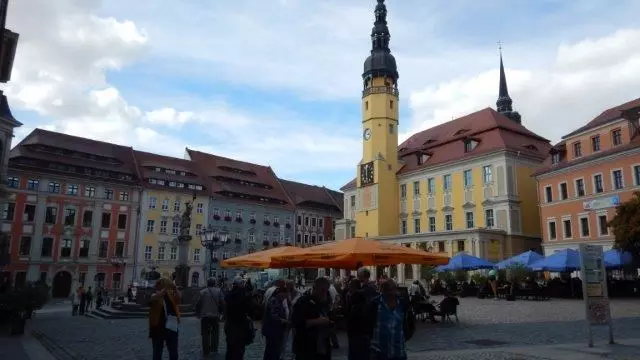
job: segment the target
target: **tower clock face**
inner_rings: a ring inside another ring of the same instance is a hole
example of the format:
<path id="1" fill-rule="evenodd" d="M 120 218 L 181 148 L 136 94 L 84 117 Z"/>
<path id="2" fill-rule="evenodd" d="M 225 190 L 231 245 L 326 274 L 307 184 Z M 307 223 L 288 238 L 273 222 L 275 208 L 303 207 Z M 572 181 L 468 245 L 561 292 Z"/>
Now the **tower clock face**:
<path id="1" fill-rule="evenodd" d="M 369 140 L 371 137 L 371 129 L 369 128 L 365 128 L 365 130 L 363 132 L 363 136 L 364 140 Z"/>
<path id="2" fill-rule="evenodd" d="M 374 166 L 373 162 L 367 162 L 369 163 L 361 164 L 360 172 L 361 180 L 361 185 L 364 186 L 370 185 L 374 183 Z"/>

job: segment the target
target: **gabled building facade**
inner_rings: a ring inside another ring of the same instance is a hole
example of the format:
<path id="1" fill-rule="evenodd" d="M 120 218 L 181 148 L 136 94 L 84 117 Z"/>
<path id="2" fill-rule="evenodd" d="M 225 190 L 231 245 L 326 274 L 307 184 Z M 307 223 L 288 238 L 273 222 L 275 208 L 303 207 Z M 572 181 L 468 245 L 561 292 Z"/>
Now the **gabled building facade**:
<path id="1" fill-rule="evenodd" d="M 288 195 L 295 205 L 295 222 L 294 226 L 295 240 L 295 246 L 311 246 L 335 239 L 334 228 L 334 221 L 342 218 L 343 216 L 341 207 L 342 203 L 342 194 L 323 187 L 305 184 L 297 182 L 281 179 L 280 181 Z"/>
<path id="2" fill-rule="evenodd" d="M 209 208 L 209 188 L 207 179 L 200 175 L 200 171 L 191 161 L 139 151 L 133 151 L 139 170 L 143 192 L 141 198 L 141 226 L 139 230 L 139 243 L 136 250 L 137 266 L 136 272 L 141 280 L 153 267 L 164 276 L 169 278 L 179 264 L 180 250 L 177 238 L 180 233 L 181 219 L 187 202 L 192 203 L 191 226 L 191 240 L 189 248 L 188 264 L 190 268 L 189 283 L 193 286 L 201 286 L 207 277 L 203 272 L 205 261 L 205 255 L 201 245 L 200 233 L 206 225 Z"/>
<path id="3" fill-rule="evenodd" d="M 213 264 L 208 261 L 211 256 L 207 255 L 207 274 L 215 277 L 231 279 L 245 269 L 222 269 L 219 264 L 224 259 L 255 251 L 293 244 L 293 229 L 294 207 L 290 199 L 270 167 L 235 160 L 193 150 L 187 149 L 186 156 L 199 168 L 201 173 L 207 180 L 210 187 L 209 211 L 206 226 L 215 231 L 228 233 L 230 243 L 215 252 Z"/>
<path id="4" fill-rule="evenodd" d="M 5 276 L 11 276 L 14 284 L 19 285 L 29 281 L 43 280 L 52 285 L 52 295 L 56 297 L 67 297 L 73 288 L 81 284 L 109 289 L 119 290 L 133 278 L 133 254 L 136 230 L 139 225 L 138 208 L 140 197 L 139 181 L 132 148 L 36 129 L 11 150 L 7 179 L 8 203 L 4 205 L 2 217 L 2 231 L 11 235 L 10 265 L 5 268 Z"/>
<path id="5" fill-rule="evenodd" d="M 363 121 L 362 125 L 363 157 L 357 167 L 356 178 L 344 186 L 344 219 L 336 224 L 336 238 L 359 236 L 393 242 L 434 252 L 445 253 L 451 256 L 460 251 L 491 260 L 499 260 L 525 250 L 540 248 L 541 236 L 537 223 L 530 219 L 538 219 L 537 202 L 535 194 L 536 184 L 530 176 L 543 161 L 550 148 L 549 141 L 526 129 L 522 124 L 521 116 L 513 110 L 501 56 L 497 111 L 487 108 L 415 134 L 398 146 L 398 76 L 397 64 L 389 49 L 390 36 L 386 19 L 387 11 L 383 1 L 379 1 L 375 9 L 375 21 L 371 36 L 373 49 L 364 64 L 362 102 Z M 402 281 L 418 278 L 419 266 L 401 266 L 391 268 L 391 273 Z"/>
<path id="6" fill-rule="evenodd" d="M 547 255 L 564 248 L 578 248 L 580 242 L 603 246 L 607 250 L 614 245 L 614 236 L 607 224 L 615 215 L 615 206 L 630 199 L 634 191 L 640 190 L 640 99 L 636 99 L 608 109 L 583 126 L 571 132 L 549 151 L 547 159 L 534 175 L 538 183 L 538 192 L 544 253 Z"/>

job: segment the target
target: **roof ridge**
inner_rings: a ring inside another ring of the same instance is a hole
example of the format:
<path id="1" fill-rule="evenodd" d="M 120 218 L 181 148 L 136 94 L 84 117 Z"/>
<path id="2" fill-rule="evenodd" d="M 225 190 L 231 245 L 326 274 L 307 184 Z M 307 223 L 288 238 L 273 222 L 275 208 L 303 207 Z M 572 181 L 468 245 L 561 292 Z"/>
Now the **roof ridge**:
<path id="1" fill-rule="evenodd" d="M 211 156 L 224 160 L 229 160 L 234 162 L 241 163 L 249 165 L 254 166 L 265 168 L 270 168 L 270 166 L 266 165 L 259 164 L 242 160 L 239 160 L 219 155 L 201 151 L 193 149 L 191 149 L 187 147 L 187 151 L 190 151 L 200 153 L 204 155 Z"/>
<path id="2" fill-rule="evenodd" d="M 120 148 L 129 149 L 133 149 L 133 147 L 131 146 L 122 145 L 110 142 L 92 139 L 92 138 L 78 136 L 56 131 L 53 131 L 40 128 L 36 128 L 30 133 L 32 134 L 36 132 L 40 132 L 53 134 L 70 138 L 73 138 L 78 140 L 94 142 L 106 145 L 113 146 Z"/>
<path id="3" fill-rule="evenodd" d="M 138 178 L 139 184 L 142 188 L 144 181 L 143 175 L 140 171 L 139 165 L 137 159 L 135 155 L 135 151 L 132 147 L 131 150 L 130 154 L 132 158 L 132 160 L 136 175 Z M 139 209 L 141 200 L 143 199 L 139 199 L 138 209 Z M 138 221 L 140 221 L 140 216 L 138 216 Z"/>
<path id="4" fill-rule="evenodd" d="M 194 161 L 182 158 L 166 155 L 154 153 L 133 149 L 134 152 L 157 157 L 168 158 L 173 160 L 177 160 L 185 162 L 191 163 Z"/>
<path id="5" fill-rule="evenodd" d="M 288 201 L 290 206 L 292 207 L 294 211 L 296 210 L 297 206 L 284 187 L 280 180 L 276 175 L 272 168 L 269 166 L 267 168 L 270 174 L 274 178 L 276 183 L 279 187 L 281 191 L 284 195 Z"/>
<path id="6" fill-rule="evenodd" d="M 322 187 L 326 194 L 331 200 L 336 207 L 342 211 L 343 211 L 342 204 L 338 204 L 336 200 L 332 194 L 331 196 L 331 194 L 327 188 L 323 186 L 324 187 Z"/>

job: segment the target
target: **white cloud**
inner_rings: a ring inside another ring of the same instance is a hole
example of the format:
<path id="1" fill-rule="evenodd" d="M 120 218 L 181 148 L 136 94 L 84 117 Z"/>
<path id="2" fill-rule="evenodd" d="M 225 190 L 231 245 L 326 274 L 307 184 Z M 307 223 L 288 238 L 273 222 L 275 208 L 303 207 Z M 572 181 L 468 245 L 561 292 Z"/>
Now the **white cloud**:
<path id="1" fill-rule="evenodd" d="M 149 49 L 149 38 L 146 31 L 134 22 L 96 15 L 98 2 L 79 0 L 64 0 L 53 2 L 42 0 L 30 0 L 12 4 L 8 26 L 21 34 L 21 38 L 12 81 L 6 89 L 13 108 L 32 110 L 40 115 L 41 121 L 36 124 L 27 124 L 15 134 L 17 142 L 36 126 L 80 136 L 134 146 L 138 149 L 181 157 L 186 146 L 244 160 L 273 165 L 284 174 L 293 174 L 303 171 L 323 169 L 327 170 L 350 168 L 357 155 L 343 155 L 358 147 L 357 141 L 347 136 L 334 136 L 321 127 L 295 124 L 295 116 L 284 112 L 263 114 L 230 108 L 224 101 L 216 100 L 197 105 L 192 109 L 179 110 L 166 105 L 144 110 L 128 102 L 119 90 L 107 82 L 107 73 L 144 59 Z M 34 7 L 39 9 L 35 13 L 31 11 Z"/>
<path id="2" fill-rule="evenodd" d="M 180 127 L 186 123 L 195 119 L 195 115 L 193 112 L 187 111 L 180 112 L 172 108 L 161 108 L 163 109 L 154 110 L 146 113 L 145 120 L 152 124 L 162 125 L 172 127 Z"/>
<path id="3" fill-rule="evenodd" d="M 510 94 L 514 101 L 514 107 L 523 115 L 523 124 L 533 131 L 553 141 L 558 141 L 562 136 L 583 125 L 607 108 L 638 98 L 637 84 L 640 80 L 640 29 L 622 29 L 602 38 L 588 39 L 572 44 L 566 43 L 558 47 L 555 62 L 549 67 L 530 69 L 506 69 Z M 491 70 L 470 78 L 457 79 L 415 92 L 411 96 L 410 105 L 413 112 L 409 128 L 405 135 L 451 120 L 451 116 L 461 116 L 490 105 L 494 106 L 497 96 L 498 70 Z"/>
<path id="4" fill-rule="evenodd" d="M 304 110 L 299 114 L 286 110 L 290 100 L 316 102 L 330 112 L 332 105 L 347 101 L 358 107 L 363 60 L 368 53 L 373 1 L 345 0 L 309 1 L 291 0 L 269 1 L 167 2 L 144 0 L 125 3 L 121 0 L 23 0 L 11 2 L 8 26 L 21 34 L 13 80 L 6 89 L 12 107 L 37 112 L 41 120 L 18 131 L 17 140 L 35 126 L 133 146 L 137 148 L 181 157 L 185 146 L 273 166 L 280 175 L 287 176 L 322 171 L 332 174 L 350 174 L 360 156 L 359 118 L 344 118 L 338 126 L 308 121 Z M 526 36 L 512 43 L 506 57 L 509 86 L 516 109 L 522 113 L 524 123 L 531 129 L 553 140 L 588 120 L 604 108 L 632 99 L 640 76 L 640 53 L 637 28 L 614 32 L 600 32 L 583 40 L 559 41 L 557 32 L 545 43 L 528 43 Z M 408 102 L 412 113 L 402 112 L 401 124 L 404 135 L 495 104 L 498 84 L 497 59 L 493 39 L 473 42 L 455 44 L 438 32 L 451 17 L 465 9 L 461 2 L 446 9 L 425 1 L 388 2 L 393 51 L 399 61 L 401 99 Z M 153 83 L 116 86 L 108 81 L 108 74 L 144 62 L 138 71 L 147 71 L 159 81 L 180 76 L 225 87 L 229 85 L 266 92 L 279 99 L 278 107 L 262 108 L 250 100 L 243 110 L 232 106 L 233 94 L 227 99 L 192 90 L 178 102 L 169 93 L 161 99 L 143 95 L 143 86 L 154 87 Z M 474 32 L 473 24 L 461 31 Z"/>

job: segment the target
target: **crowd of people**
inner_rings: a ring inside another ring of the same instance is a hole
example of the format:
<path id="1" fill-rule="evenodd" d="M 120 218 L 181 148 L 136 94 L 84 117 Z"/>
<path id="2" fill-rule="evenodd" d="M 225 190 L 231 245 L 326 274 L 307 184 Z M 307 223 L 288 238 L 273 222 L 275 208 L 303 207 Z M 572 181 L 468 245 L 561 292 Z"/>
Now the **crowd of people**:
<path id="1" fill-rule="evenodd" d="M 243 360 L 246 347 L 255 341 L 256 336 L 263 336 L 265 344 L 263 360 L 282 360 L 290 351 L 297 360 L 331 360 L 332 350 L 340 346 L 336 334 L 336 318 L 339 312 L 345 322 L 348 339 L 348 359 L 353 360 L 402 360 L 407 358 L 405 342 L 414 333 L 414 317 L 408 296 L 401 296 L 395 281 L 387 279 L 378 283 L 370 281 L 370 271 L 364 267 L 357 270 L 357 276 L 346 280 L 347 285 L 331 284 L 326 277 L 317 278 L 309 290 L 301 288 L 292 280 L 276 280 L 264 293 L 262 304 L 256 304 L 262 308 L 262 316 L 259 334 L 254 327 L 255 303 L 250 283 L 239 276 L 233 279 L 229 290 L 220 289 L 216 280 L 210 278 L 205 289 L 201 290 L 196 305 L 196 313 L 199 318 L 202 338 L 202 354 L 205 359 L 219 352 L 220 324 L 222 320 L 226 344 L 225 360 Z M 170 279 L 159 279 L 155 286 L 156 291 L 150 299 L 149 322 L 149 335 L 152 341 L 153 360 L 160 360 L 165 346 L 171 360 L 178 360 L 178 343 L 180 316 L 180 293 Z M 290 337 L 292 346 L 287 348 Z"/>
<path id="2" fill-rule="evenodd" d="M 71 294 L 72 316 L 83 315 L 91 309 L 94 305 L 94 298 L 95 300 L 95 307 L 99 310 L 103 304 L 106 294 L 105 290 L 102 288 L 98 288 L 93 291 L 91 286 L 86 288 L 83 286 L 79 286 L 76 291 Z"/>

